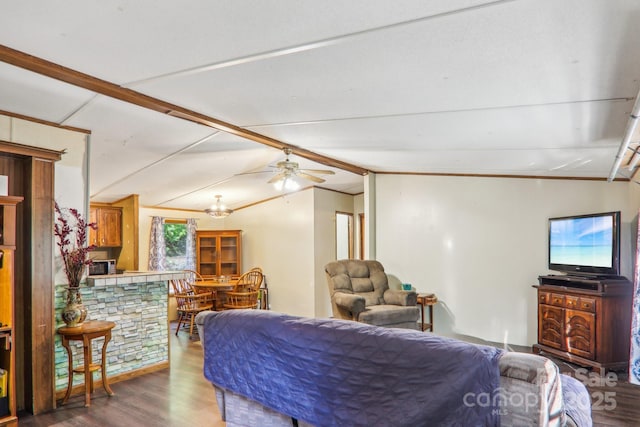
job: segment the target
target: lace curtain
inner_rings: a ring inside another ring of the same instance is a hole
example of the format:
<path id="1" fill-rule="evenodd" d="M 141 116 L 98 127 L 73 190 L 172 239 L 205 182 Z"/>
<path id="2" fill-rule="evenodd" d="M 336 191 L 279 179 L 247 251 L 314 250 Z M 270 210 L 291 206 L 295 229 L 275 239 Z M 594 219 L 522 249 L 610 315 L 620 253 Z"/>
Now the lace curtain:
<path id="1" fill-rule="evenodd" d="M 153 216 L 150 234 L 149 254 L 148 271 L 165 271 L 166 250 L 164 234 L 164 218 L 155 216 Z"/>
<path id="2" fill-rule="evenodd" d="M 195 219 L 191 218 L 186 220 L 187 233 L 186 242 L 186 269 L 191 270 L 196 270 L 196 232 L 197 228 Z"/>

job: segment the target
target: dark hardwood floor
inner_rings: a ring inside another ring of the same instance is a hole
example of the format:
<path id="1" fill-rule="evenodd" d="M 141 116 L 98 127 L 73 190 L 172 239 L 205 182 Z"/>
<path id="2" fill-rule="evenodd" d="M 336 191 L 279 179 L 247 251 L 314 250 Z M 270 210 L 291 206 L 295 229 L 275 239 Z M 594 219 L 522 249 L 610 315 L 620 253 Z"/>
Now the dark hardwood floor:
<path id="1" fill-rule="evenodd" d="M 584 368 L 549 356 L 545 355 L 555 361 L 561 372 L 578 379 L 586 385 L 591 397 L 592 411 L 592 417 L 595 427 L 635 427 L 640 426 L 640 386 L 628 383 L 628 376 L 626 372 L 609 372 L 604 378 Z"/>
<path id="2" fill-rule="evenodd" d="M 18 425 L 40 427 L 50 426 L 63 427 L 72 426 L 93 427 L 174 426 L 221 427 L 226 424 L 220 419 L 213 388 L 202 375 L 202 349 L 198 340 L 188 340 L 187 333 L 181 332 L 178 337 L 171 333 L 171 368 L 111 385 L 116 396 L 108 397 L 102 388 L 96 388 L 89 408 L 84 408 L 84 395 L 72 396 L 67 404 L 49 413 L 36 416 L 21 414 Z M 581 375 L 591 395 L 593 408 L 592 415 L 595 427 L 640 427 L 640 386 L 629 384 L 625 373 L 618 372 L 608 383 L 598 384 L 598 380 L 586 378 L 587 373 L 578 366 L 554 359 L 562 371 L 573 376 Z M 510 350 L 530 352 L 526 347 L 514 347 Z"/>
<path id="3" fill-rule="evenodd" d="M 110 384 L 115 396 L 109 397 L 102 387 L 96 387 L 89 408 L 84 408 L 84 394 L 72 396 L 66 404 L 51 412 L 35 416 L 28 414 L 19 414 L 19 426 L 43 427 L 48 426 L 64 427 L 71 426 L 93 427 L 174 426 L 220 427 L 226 424 L 221 420 L 215 398 L 214 389 L 202 374 L 202 348 L 198 340 L 189 340 L 187 332 L 180 332 L 178 337 L 170 333 L 170 368 L 117 383 Z"/>
<path id="4" fill-rule="evenodd" d="M 640 386 L 628 383 L 628 376 L 626 372 L 610 372 L 604 378 L 585 368 L 559 359 L 544 353 L 542 355 L 554 361 L 558 366 L 561 372 L 576 378 L 586 386 L 591 398 L 593 427 L 640 427 Z M 483 341 L 466 336 L 458 336 L 457 338 L 472 342 L 504 348 L 502 344 Z M 504 350 L 531 353 L 531 347 L 519 346 L 509 346 Z"/>

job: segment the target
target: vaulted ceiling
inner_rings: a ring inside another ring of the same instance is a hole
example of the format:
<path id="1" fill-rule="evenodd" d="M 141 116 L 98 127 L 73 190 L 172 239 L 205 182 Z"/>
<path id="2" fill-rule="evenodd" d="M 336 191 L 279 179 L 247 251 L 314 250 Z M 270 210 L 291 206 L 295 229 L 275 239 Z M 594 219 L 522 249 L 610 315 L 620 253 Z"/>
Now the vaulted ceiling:
<path id="1" fill-rule="evenodd" d="M 370 172 L 608 178 L 619 153 L 618 178 L 630 178 L 635 171 L 626 166 L 640 139 L 640 131 L 629 124 L 640 84 L 640 2 L 633 0 L 353 0 L 341 2 L 324 0 L 193 0 L 186 2 L 158 0 L 78 0 L 56 1 L 35 0 L 5 3 L 0 18 L 0 110 L 91 131 L 90 188 L 91 200 L 107 202 L 138 193 L 142 205 L 201 210 L 211 206 L 217 193 L 234 209 L 283 193 L 267 183 L 276 172 L 273 166 L 285 157 L 281 147 L 293 148 L 291 159 L 304 168 L 333 170 L 336 175 L 321 175 L 325 183 L 300 182 L 353 194 L 363 191 L 363 173 Z"/>

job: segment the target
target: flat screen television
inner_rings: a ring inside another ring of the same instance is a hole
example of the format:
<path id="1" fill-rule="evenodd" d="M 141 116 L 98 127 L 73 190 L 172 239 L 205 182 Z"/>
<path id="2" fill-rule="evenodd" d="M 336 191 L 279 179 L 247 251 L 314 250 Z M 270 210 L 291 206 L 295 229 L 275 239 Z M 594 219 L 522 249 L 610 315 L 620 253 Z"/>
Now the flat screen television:
<path id="1" fill-rule="evenodd" d="M 618 276 L 620 272 L 620 211 L 553 218 L 549 218 L 549 237 L 548 241 L 549 269 L 579 276 Z"/>

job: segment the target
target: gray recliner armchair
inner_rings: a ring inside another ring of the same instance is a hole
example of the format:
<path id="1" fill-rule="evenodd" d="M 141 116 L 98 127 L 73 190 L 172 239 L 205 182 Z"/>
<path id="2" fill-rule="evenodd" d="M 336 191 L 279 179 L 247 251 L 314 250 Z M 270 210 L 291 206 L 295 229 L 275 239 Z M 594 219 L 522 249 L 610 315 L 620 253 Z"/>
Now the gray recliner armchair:
<path id="1" fill-rule="evenodd" d="M 414 329 L 418 329 L 419 309 L 416 305 L 417 295 L 415 291 L 394 290 L 389 288 L 388 278 L 380 262 L 372 260 L 361 260 L 350 259 L 331 262 L 324 266 L 331 299 L 334 317 L 351 320 L 378 326 Z"/>

